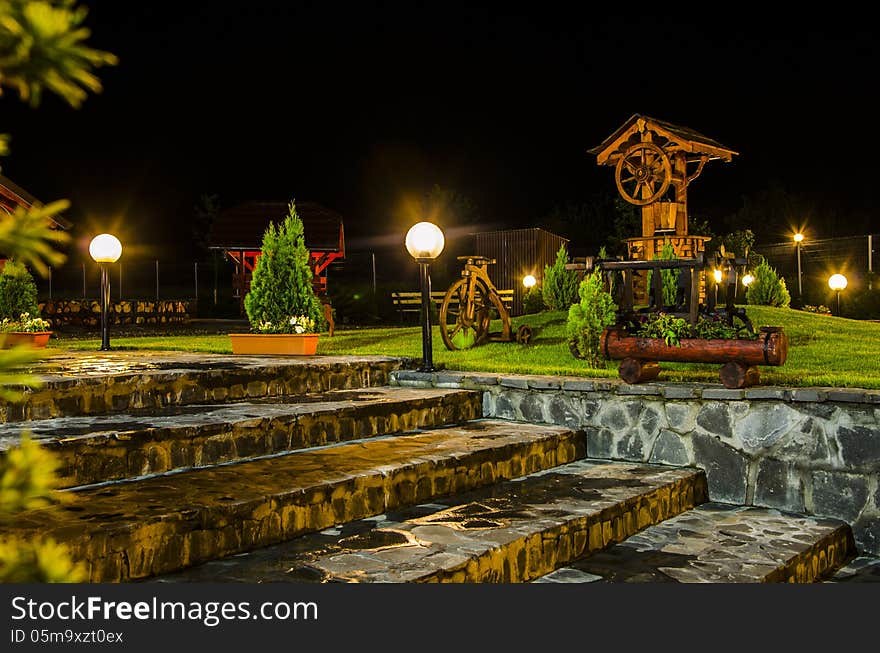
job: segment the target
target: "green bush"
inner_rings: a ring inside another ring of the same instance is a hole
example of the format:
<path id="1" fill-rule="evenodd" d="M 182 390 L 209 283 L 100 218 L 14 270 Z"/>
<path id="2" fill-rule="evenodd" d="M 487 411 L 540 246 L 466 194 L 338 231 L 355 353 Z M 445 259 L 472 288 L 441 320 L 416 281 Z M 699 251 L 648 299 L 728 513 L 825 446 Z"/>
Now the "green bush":
<path id="1" fill-rule="evenodd" d="M 674 306 L 676 301 L 679 274 L 679 270 L 670 269 L 660 271 L 664 306 Z M 663 246 L 656 260 L 674 260 L 678 258 L 671 243 L 667 241 Z M 648 271 L 647 280 L 647 288 L 650 293 L 653 271 Z"/>
<path id="2" fill-rule="evenodd" d="M 758 305 L 764 305 L 776 307 L 789 307 L 791 299 L 784 278 L 779 277 L 775 269 L 771 267 L 765 259 L 753 271 L 754 280 L 749 286 L 746 293 L 747 304 Z"/>
<path id="3" fill-rule="evenodd" d="M 23 312 L 32 315 L 40 315 L 37 300 L 37 289 L 34 279 L 25 265 L 10 259 L 5 264 L 0 275 L 0 318 L 7 318 L 12 321 L 17 321 Z"/>
<path id="4" fill-rule="evenodd" d="M 537 314 L 547 309 L 543 299 L 543 294 L 541 288 L 537 286 L 533 286 L 523 295 L 523 308 L 524 314 Z"/>
<path id="5" fill-rule="evenodd" d="M 585 277 L 578 287 L 579 303 L 572 305 L 569 310 L 566 328 L 566 332 L 570 348 L 578 357 L 586 360 L 591 367 L 604 367 L 599 345 L 601 335 L 605 327 L 615 323 L 617 308 L 610 293 L 605 289 L 601 271 L 597 269 Z"/>
<path id="6" fill-rule="evenodd" d="M 563 244 L 557 252 L 556 259 L 552 266 L 545 266 L 544 270 L 542 296 L 544 304 L 551 310 L 566 310 L 578 300 L 578 280 L 577 273 L 573 270 L 567 270 L 565 267 L 568 262 L 567 250 Z"/>
<path id="7" fill-rule="evenodd" d="M 264 235 L 260 254 L 252 276 L 250 290 L 245 298 L 245 308 L 252 331 L 264 333 L 309 333 L 322 331 L 326 327 L 322 304 L 314 292 L 312 284 L 312 274 L 309 264 L 309 253 L 305 246 L 303 224 L 296 212 L 295 203 L 290 201 L 289 213 L 279 227 L 271 222 Z"/>

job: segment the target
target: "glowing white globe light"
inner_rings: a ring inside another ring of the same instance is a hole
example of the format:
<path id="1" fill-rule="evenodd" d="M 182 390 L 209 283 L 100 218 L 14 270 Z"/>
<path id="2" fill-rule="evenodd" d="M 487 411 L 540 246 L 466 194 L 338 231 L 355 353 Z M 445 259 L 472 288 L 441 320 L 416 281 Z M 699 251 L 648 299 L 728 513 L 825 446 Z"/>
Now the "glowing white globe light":
<path id="1" fill-rule="evenodd" d="M 115 236 L 106 233 L 99 235 L 92 239 L 89 248 L 89 252 L 91 256 L 96 262 L 103 263 L 107 262 L 111 263 L 116 261 L 120 258 L 122 251 L 122 246 L 119 240 Z"/>
<path id="2" fill-rule="evenodd" d="M 845 276 L 841 274 L 834 274 L 829 278 L 828 283 L 829 287 L 833 290 L 837 291 L 845 289 L 847 286 L 848 282 Z"/>
<path id="3" fill-rule="evenodd" d="M 439 227 L 429 222 L 419 222 L 411 227 L 407 233 L 405 241 L 406 247 L 411 256 L 418 260 L 434 259 L 438 257 L 444 248 L 445 240 L 442 232 Z"/>
<path id="4" fill-rule="evenodd" d="M 535 286 L 537 282 L 536 278 L 533 275 L 529 274 L 525 275 L 522 281 L 523 285 L 527 288 L 531 288 Z"/>
<path id="5" fill-rule="evenodd" d="M 743 276 L 742 281 L 743 285 L 748 287 L 749 286 L 754 282 L 755 278 L 752 274 L 748 273 Z"/>

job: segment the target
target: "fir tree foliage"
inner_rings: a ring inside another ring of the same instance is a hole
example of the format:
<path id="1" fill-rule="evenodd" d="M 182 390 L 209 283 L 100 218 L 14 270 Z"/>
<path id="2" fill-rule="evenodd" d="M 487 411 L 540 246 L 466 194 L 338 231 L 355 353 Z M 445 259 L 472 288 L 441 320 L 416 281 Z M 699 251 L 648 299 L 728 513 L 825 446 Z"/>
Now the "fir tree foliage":
<path id="1" fill-rule="evenodd" d="M 13 259 L 8 259 L 5 264 L 0 275 L 0 319 L 5 318 L 12 321 L 18 321 L 23 313 L 35 316 L 39 314 L 36 283 L 27 268 Z"/>
<path id="2" fill-rule="evenodd" d="M 578 288 L 579 302 L 569 308 L 566 330 L 570 348 L 577 357 L 586 360 L 591 367 L 597 368 L 605 366 L 600 350 L 600 338 L 604 328 L 615 323 L 617 307 L 610 293 L 606 290 L 601 270 L 595 269 L 581 281 Z"/>
<path id="3" fill-rule="evenodd" d="M 87 12 L 73 0 L 0 0 L 0 86 L 16 90 L 21 99 L 37 107 L 44 89 L 54 93 L 73 107 L 79 107 L 89 91 L 98 92 L 101 84 L 91 71 L 98 66 L 116 63 L 115 55 L 93 49 L 84 44 L 90 32 L 82 25 Z M 85 580 L 82 565 L 72 562 L 67 548 L 49 539 L 35 538 L 27 541 L 10 536 L 3 524 L 14 522 L 21 511 L 50 506 L 62 497 L 53 490 L 58 460 L 23 433 L 19 445 L 8 449 L 0 464 L 0 582 L 77 582 Z M 27 209 L 19 207 L 13 214 L 0 216 L 0 252 L 45 276 L 49 265 L 59 265 L 67 257 L 55 247 L 70 238 L 65 232 L 53 229 L 52 218 L 68 208 L 68 201 L 62 200 L 47 205 L 35 204 Z M 39 358 L 39 351 L 25 346 L 0 351 L 0 396 L 9 401 L 21 396 L 18 386 L 37 387 L 38 381 L 33 375 L 20 370 Z M 9 153 L 7 137 L 0 134 L 0 155 Z"/>
<path id="4" fill-rule="evenodd" d="M 776 271 L 767 261 L 762 259 L 761 263 L 754 270 L 754 280 L 749 286 L 746 293 L 747 303 L 754 305 L 764 305 L 776 307 L 790 307 L 790 294 L 787 288 L 784 278 L 779 277 Z"/>
<path id="5" fill-rule="evenodd" d="M 552 266 L 545 266 L 544 270 L 542 296 L 544 304 L 552 311 L 566 310 L 578 300 L 578 280 L 576 272 L 565 268 L 568 258 L 566 247 L 563 244 L 557 252 L 556 259 Z"/>
<path id="6" fill-rule="evenodd" d="M 295 202 L 291 201 L 288 207 L 288 214 L 280 225 L 271 222 L 264 235 L 260 254 L 252 276 L 250 290 L 245 298 L 245 308 L 252 331 L 262 333 L 312 333 L 322 331 L 325 327 L 322 304 L 314 292 L 312 284 L 312 273 L 309 264 L 309 252 L 305 245 L 303 224 L 296 211 Z"/>

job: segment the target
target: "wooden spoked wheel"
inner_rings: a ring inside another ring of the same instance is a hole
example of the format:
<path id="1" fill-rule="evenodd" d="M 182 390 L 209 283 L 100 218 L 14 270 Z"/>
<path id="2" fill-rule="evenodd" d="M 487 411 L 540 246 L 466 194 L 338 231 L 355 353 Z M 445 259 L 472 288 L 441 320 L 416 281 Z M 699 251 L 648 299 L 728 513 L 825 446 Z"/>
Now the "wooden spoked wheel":
<path id="1" fill-rule="evenodd" d="M 642 206 L 650 204 L 660 199 L 668 188 L 671 182 L 672 172 L 669 158 L 661 148 L 653 143 L 645 142 L 630 146 L 616 163 L 615 180 L 618 190 L 625 200 L 634 205 Z"/>
<path id="2" fill-rule="evenodd" d="M 447 349 L 454 351 L 469 348 L 481 344 L 488 339 L 492 305 L 489 291 L 484 284 L 478 281 L 474 282 L 467 279 L 459 279 L 447 290 L 442 303 L 439 317 L 441 337 Z M 469 300 L 469 287 L 473 283 L 473 298 Z"/>

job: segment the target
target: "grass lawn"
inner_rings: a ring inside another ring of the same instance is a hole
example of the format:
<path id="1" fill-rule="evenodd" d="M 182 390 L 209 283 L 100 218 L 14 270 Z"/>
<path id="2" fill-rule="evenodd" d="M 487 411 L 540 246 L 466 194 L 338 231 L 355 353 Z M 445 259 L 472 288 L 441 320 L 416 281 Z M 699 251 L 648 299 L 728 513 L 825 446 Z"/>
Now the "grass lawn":
<path id="1" fill-rule="evenodd" d="M 880 388 L 880 323 L 817 315 L 795 310 L 748 306 L 747 311 L 755 326 L 783 326 L 791 341 L 787 362 L 781 367 L 761 366 L 761 384 L 768 385 Z M 433 356 L 435 367 L 456 370 L 598 377 L 616 377 L 616 361 L 611 361 L 605 369 L 593 369 L 570 355 L 565 335 L 566 314 L 560 311 L 513 318 L 514 327 L 525 322 L 533 328 L 532 342 L 528 345 L 512 343 L 491 343 L 467 350 L 451 352 L 444 347 L 436 326 L 433 335 Z M 373 354 L 421 358 L 421 327 L 338 329 L 333 338 L 321 336 L 318 354 Z M 112 349 L 175 350 L 232 353 L 227 335 L 194 335 L 115 337 L 110 332 Z M 660 380 L 718 382 L 719 364 L 681 364 L 661 362 Z M 99 338 L 75 339 L 62 337 L 50 341 L 50 348 L 97 350 L 101 344 Z M 500 330 L 500 324 L 493 324 L 493 331 Z"/>

